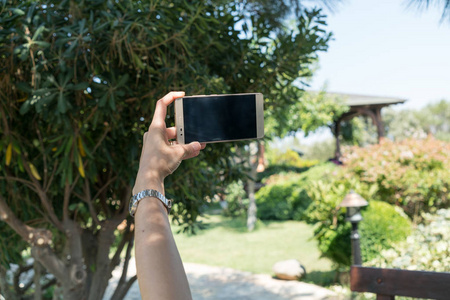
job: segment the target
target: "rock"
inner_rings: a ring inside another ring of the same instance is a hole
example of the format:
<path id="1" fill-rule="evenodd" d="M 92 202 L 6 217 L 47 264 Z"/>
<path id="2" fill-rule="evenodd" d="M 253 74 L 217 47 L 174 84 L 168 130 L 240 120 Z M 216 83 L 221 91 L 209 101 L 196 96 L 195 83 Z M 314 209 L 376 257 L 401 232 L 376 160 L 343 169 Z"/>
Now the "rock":
<path id="1" fill-rule="evenodd" d="M 272 269 L 275 274 L 277 278 L 285 280 L 297 280 L 304 276 L 306 274 L 306 270 L 305 269 L 298 260 L 294 259 L 290 259 L 290 260 L 281 261 L 274 264 Z"/>

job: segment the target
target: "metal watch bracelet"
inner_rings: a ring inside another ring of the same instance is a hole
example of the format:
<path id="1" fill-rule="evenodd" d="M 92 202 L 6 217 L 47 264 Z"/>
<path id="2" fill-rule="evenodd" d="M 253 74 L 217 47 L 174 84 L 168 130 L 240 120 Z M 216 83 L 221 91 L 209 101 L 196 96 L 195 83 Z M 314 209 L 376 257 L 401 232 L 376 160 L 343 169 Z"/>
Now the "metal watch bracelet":
<path id="1" fill-rule="evenodd" d="M 146 189 L 136 194 L 131 197 L 129 207 L 129 211 L 131 216 L 134 217 L 139 203 L 142 199 L 149 197 L 152 197 L 156 198 L 161 201 L 167 210 L 168 215 L 169 214 L 172 206 L 172 201 L 168 199 L 161 193 L 155 190 L 151 189 Z"/>

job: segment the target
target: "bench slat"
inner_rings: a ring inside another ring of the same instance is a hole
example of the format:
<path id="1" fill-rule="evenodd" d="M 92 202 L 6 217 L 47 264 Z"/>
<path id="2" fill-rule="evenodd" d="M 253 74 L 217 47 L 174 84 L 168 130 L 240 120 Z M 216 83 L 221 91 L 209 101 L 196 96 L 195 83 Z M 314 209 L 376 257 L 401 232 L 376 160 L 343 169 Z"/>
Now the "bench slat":
<path id="1" fill-rule="evenodd" d="M 390 269 L 372 268 L 357 266 L 351 266 L 351 290 L 358 292 L 368 292 L 378 294 L 386 299 L 391 296 L 402 296 L 419 298 L 442 299 L 450 300 L 450 273 L 444 273 L 420 271 L 414 271 L 395 269 Z"/>

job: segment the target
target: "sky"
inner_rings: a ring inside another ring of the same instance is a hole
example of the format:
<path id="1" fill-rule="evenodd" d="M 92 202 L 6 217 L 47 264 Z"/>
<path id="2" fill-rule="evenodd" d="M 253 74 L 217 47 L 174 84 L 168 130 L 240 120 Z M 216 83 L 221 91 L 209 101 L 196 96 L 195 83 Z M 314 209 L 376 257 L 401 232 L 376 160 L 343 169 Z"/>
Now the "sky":
<path id="1" fill-rule="evenodd" d="M 420 11 L 414 7 L 407 8 L 408 0 L 344 0 L 333 13 L 325 9 L 327 16 L 328 30 L 333 33 L 333 39 L 329 44 L 329 50 L 319 54 L 319 67 L 310 83 L 310 90 L 324 89 L 329 92 L 335 92 L 375 96 L 396 97 L 408 100 L 403 104 L 390 106 L 395 109 L 419 109 L 431 103 L 445 99 L 450 101 L 450 21 L 440 23 L 442 11 L 435 7 Z M 302 132 L 298 132 L 296 136 L 302 144 L 306 145 L 332 138 L 331 130 L 323 128 L 305 138 Z M 273 146 L 283 148 L 285 143 L 291 141 L 292 137 L 273 142 Z"/>
<path id="2" fill-rule="evenodd" d="M 333 14 L 326 10 L 328 28 L 333 34 L 334 40 L 330 42 L 328 52 L 319 54 L 319 68 L 316 72 L 309 89 L 318 90 L 325 87 L 325 91 L 378 96 L 397 97 L 408 100 L 405 104 L 395 106 L 399 109 L 406 108 L 419 109 L 427 104 L 444 99 L 450 100 L 450 21 L 440 23 L 442 11 L 434 6 L 421 12 L 414 8 L 407 8 L 408 1 L 402 0 L 344 0 Z"/>

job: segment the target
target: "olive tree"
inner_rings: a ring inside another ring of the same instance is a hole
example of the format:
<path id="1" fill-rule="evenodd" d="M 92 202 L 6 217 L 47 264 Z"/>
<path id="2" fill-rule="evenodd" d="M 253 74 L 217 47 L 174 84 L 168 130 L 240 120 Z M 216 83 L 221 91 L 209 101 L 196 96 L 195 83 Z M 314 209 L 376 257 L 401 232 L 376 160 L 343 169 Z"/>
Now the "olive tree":
<path id="1" fill-rule="evenodd" d="M 157 99 L 171 90 L 184 90 L 188 94 L 201 94 L 235 92 L 260 92 L 264 93 L 268 136 L 283 134 L 302 126 L 302 121 L 317 120 L 315 101 L 306 100 L 299 106 L 303 84 L 298 81 L 312 75 L 311 66 L 317 57 L 317 52 L 326 50 L 330 34 L 325 31 L 324 17 L 318 9 L 299 9 L 293 26 L 287 26 L 283 21 L 288 14 L 288 5 L 269 5 L 270 1 L 152 1 L 56 0 L 52 1 L 0 0 L 0 191 L 0 291 L 9 299 L 51 297 L 69 299 L 102 299 L 113 269 L 121 268 L 123 274 L 111 299 L 122 299 L 137 277 L 126 278 L 133 241 L 133 221 L 128 214 L 128 204 L 138 167 L 142 136 L 150 123 Z M 193 228 L 206 197 L 211 197 L 223 189 L 225 184 L 243 176 L 242 166 L 233 159 L 239 145 L 222 144 L 207 147 L 198 158 L 183 163 L 177 173 L 166 181 L 166 194 L 175 201 L 172 217 L 188 231 Z M 20 283 L 20 275 L 34 268 L 34 280 Z M 298 115 L 302 111 L 305 119 L 291 123 L 277 120 Z M 6 278 L 12 263 L 17 264 L 13 278 Z M 168 125 L 174 125 L 173 111 L 169 111 Z"/>

